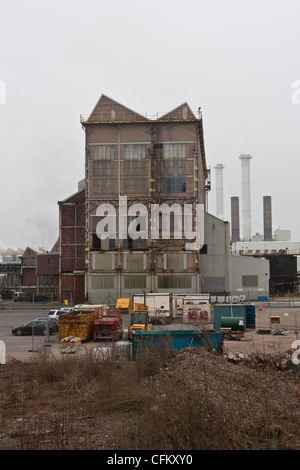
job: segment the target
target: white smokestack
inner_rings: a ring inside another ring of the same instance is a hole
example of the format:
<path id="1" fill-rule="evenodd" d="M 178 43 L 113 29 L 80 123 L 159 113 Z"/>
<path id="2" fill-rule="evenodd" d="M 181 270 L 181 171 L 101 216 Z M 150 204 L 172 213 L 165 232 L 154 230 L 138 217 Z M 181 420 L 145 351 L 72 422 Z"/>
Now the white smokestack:
<path id="1" fill-rule="evenodd" d="M 219 218 L 223 219 L 224 217 L 223 196 L 223 171 L 224 167 L 223 164 L 217 163 L 214 168 L 216 169 L 216 216 Z"/>
<path id="2" fill-rule="evenodd" d="M 243 239 L 248 241 L 251 240 L 251 210 L 250 177 L 250 160 L 253 158 L 249 155 L 245 155 L 241 154 L 240 159 L 241 159 L 242 181 L 242 217 L 243 235 Z"/>

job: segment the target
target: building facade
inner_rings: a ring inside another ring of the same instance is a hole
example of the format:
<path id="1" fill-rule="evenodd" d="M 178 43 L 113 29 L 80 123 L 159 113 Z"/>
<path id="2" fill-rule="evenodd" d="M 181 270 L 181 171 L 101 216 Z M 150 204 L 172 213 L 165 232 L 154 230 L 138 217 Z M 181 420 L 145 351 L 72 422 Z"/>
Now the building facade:
<path id="1" fill-rule="evenodd" d="M 38 254 L 36 259 L 37 263 L 36 268 L 37 289 L 36 293 L 37 295 L 53 301 L 54 300 L 58 300 L 59 296 L 59 253 L 53 252 L 47 252 L 42 254 Z"/>
<path id="2" fill-rule="evenodd" d="M 150 119 L 135 112 L 102 94 L 91 115 L 80 118 L 85 134 L 85 201 L 86 217 L 85 238 L 86 298 L 93 303 L 104 302 L 108 295 L 115 299 L 146 291 L 201 292 L 200 267 L 200 249 L 188 250 L 186 244 L 192 240 L 183 229 L 185 207 L 188 207 L 192 229 L 195 233 L 197 208 L 200 204 L 205 211 L 207 193 L 209 189 L 209 171 L 206 165 L 202 117 L 194 114 L 186 103 L 164 115 Z M 159 209 L 154 213 L 152 208 L 161 208 L 164 203 L 169 209 L 169 238 L 162 232 L 163 216 Z M 114 229 L 106 240 L 103 231 L 106 222 L 107 227 Z M 158 230 L 154 236 L 151 230 L 155 225 Z M 141 205 L 137 212 L 137 204 Z"/>

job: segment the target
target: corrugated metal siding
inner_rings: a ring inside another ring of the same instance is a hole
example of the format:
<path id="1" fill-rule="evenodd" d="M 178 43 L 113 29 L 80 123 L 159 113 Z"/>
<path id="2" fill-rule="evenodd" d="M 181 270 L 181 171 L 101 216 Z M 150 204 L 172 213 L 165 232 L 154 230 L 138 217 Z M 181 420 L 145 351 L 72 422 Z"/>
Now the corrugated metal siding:
<path id="1" fill-rule="evenodd" d="M 201 279 L 201 283 L 202 291 L 205 292 L 210 292 L 221 293 L 225 292 L 225 277 L 204 277 Z"/>

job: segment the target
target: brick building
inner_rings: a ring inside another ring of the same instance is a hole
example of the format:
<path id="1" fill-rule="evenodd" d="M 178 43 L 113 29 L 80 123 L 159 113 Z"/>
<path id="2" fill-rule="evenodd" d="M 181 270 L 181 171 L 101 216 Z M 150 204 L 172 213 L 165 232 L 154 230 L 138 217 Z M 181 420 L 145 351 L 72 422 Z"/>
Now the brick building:
<path id="1" fill-rule="evenodd" d="M 42 249 L 36 249 L 31 247 L 27 247 L 21 257 L 21 283 L 20 290 L 29 294 L 37 295 L 37 275 L 36 271 L 37 263 L 37 256 L 46 252 Z"/>
<path id="2" fill-rule="evenodd" d="M 82 303 L 85 298 L 85 193 L 84 182 L 78 183 L 78 191 L 67 199 L 59 202 L 59 228 L 60 232 L 59 255 L 59 271 L 60 275 L 59 296 L 61 301 L 67 300 L 71 303 Z"/>
<path id="3" fill-rule="evenodd" d="M 54 251 L 53 253 L 52 251 L 37 255 L 36 273 L 37 281 L 37 289 L 36 294 L 39 296 L 45 297 L 50 300 L 57 300 L 59 297 L 59 253 Z"/>

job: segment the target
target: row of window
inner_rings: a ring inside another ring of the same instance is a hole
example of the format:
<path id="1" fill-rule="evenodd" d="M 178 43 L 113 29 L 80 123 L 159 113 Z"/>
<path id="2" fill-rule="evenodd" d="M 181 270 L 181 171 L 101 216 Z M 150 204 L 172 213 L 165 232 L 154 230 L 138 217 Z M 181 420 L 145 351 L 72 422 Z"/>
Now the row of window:
<path id="1" fill-rule="evenodd" d="M 123 147 L 124 171 L 124 193 L 128 194 L 139 193 L 143 194 L 147 192 L 147 176 L 149 172 L 147 159 L 146 144 L 125 144 Z M 186 144 L 164 144 L 163 149 L 163 191 L 167 193 L 179 193 L 186 192 L 186 159 L 187 153 L 186 148 Z M 93 194 L 108 194 L 113 192 L 115 168 L 115 157 L 116 145 L 94 145 L 92 149 L 93 173 Z"/>
<path id="2" fill-rule="evenodd" d="M 162 276 L 157 276 L 158 288 L 175 289 L 187 289 L 192 288 L 192 276 L 174 275 L 166 275 Z M 202 288 L 204 288 L 206 292 L 225 292 L 225 277 L 203 277 L 201 280 Z M 134 276 L 128 275 L 123 277 L 123 287 L 127 289 L 145 289 L 147 286 L 147 276 Z M 96 290 L 99 289 L 115 289 L 115 276 L 92 276 L 92 281 L 91 288 Z M 242 288 L 258 288 L 258 276 L 254 275 L 242 276 Z"/>

